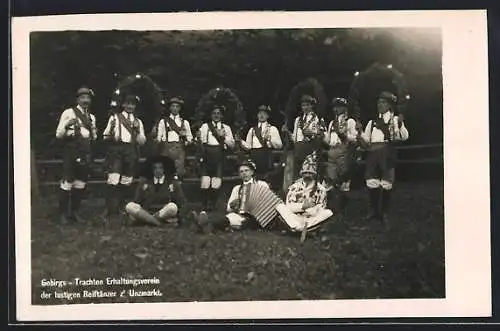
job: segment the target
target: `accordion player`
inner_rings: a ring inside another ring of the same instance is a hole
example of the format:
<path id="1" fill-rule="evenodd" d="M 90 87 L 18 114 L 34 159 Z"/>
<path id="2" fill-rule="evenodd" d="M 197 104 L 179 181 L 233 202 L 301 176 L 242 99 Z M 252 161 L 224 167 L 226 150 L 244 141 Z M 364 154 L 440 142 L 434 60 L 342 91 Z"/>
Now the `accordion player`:
<path id="1" fill-rule="evenodd" d="M 272 192 L 267 182 L 255 179 L 256 166 L 254 162 L 250 160 L 246 160 L 239 165 L 239 174 L 243 182 L 235 186 L 232 190 L 227 203 L 227 210 L 224 217 L 219 217 L 207 216 L 206 212 L 198 215 L 193 211 L 190 218 L 195 220 L 197 228 L 203 232 L 207 232 L 205 228 L 224 230 L 230 229 L 239 230 L 243 228 L 266 228 L 278 215 L 275 207 L 283 201 Z"/>

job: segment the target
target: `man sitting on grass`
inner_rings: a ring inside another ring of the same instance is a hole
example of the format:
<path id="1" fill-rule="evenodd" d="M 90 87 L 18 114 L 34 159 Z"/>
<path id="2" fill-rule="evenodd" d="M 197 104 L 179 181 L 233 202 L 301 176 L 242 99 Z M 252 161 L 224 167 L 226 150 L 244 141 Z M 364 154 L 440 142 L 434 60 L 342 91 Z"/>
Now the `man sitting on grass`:
<path id="1" fill-rule="evenodd" d="M 146 161 L 144 168 L 145 171 L 139 181 L 134 199 L 125 206 L 126 212 L 133 224 L 147 224 L 157 226 L 164 222 L 174 225 L 178 225 L 179 221 L 179 211 L 184 205 L 186 200 L 180 183 L 175 174 L 175 162 L 166 156 L 156 156 Z"/>
<path id="2" fill-rule="evenodd" d="M 242 203 L 248 198 L 248 193 L 253 185 L 262 185 L 269 189 L 268 185 L 265 181 L 255 180 L 256 164 L 251 160 L 246 160 L 239 165 L 239 175 L 243 184 L 239 184 L 234 187 L 228 200 L 226 213 L 225 215 L 209 214 L 203 211 L 199 215 L 193 210 L 187 215 L 193 227 L 193 231 L 206 233 L 215 230 L 238 230 L 251 227 L 258 227 L 258 224 L 253 216 L 244 211 L 244 207 Z"/>
<path id="3" fill-rule="evenodd" d="M 327 209 L 327 193 L 325 187 L 317 182 L 317 170 L 316 153 L 314 152 L 305 159 L 300 173 L 301 177 L 293 184 L 289 187 L 285 202 L 275 206 L 281 220 L 288 226 L 288 229 L 292 232 L 296 232 L 311 231 L 316 229 L 325 221 L 330 218 L 333 214 L 332 210 Z"/>

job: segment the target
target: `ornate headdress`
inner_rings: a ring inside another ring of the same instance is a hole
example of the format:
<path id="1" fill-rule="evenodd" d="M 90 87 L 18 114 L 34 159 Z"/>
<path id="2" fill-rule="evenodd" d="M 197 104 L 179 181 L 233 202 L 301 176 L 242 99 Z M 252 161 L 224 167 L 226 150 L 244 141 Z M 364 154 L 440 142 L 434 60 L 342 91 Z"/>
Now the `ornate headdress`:
<path id="1" fill-rule="evenodd" d="M 376 99 L 382 96 L 393 103 L 395 107 L 394 111 L 398 113 L 403 113 L 410 99 L 405 78 L 403 74 L 393 68 L 392 64 L 383 65 L 377 62 L 361 73 L 357 71 L 354 74 L 354 79 L 351 85 L 350 97 L 353 110 L 356 115 L 362 115 L 367 118 L 373 116 L 376 112 Z M 360 114 L 362 109 L 365 114 Z"/>
<path id="2" fill-rule="evenodd" d="M 154 105 L 155 111 L 160 112 L 160 110 L 165 103 L 162 90 L 160 88 L 149 76 L 140 73 L 136 73 L 138 74 L 127 76 L 121 81 L 119 83 L 112 95 L 110 104 L 111 108 L 111 112 L 115 113 L 119 111 L 121 106 L 125 100 L 127 98 L 131 95 L 136 99 L 136 103 L 140 102 L 141 98 L 138 96 L 137 89 L 140 84 L 145 84 L 153 90 L 154 98 L 155 96 Z"/>
<path id="3" fill-rule="evenodd" d="M 289 126 L 293 125 L 293 120 L 289 120 L 294 118 L 300 113 L 300 104 L 303 102 L 310 102 L 314 107 L 315 113 L 321 118 L 323 119 L 326 106 L 328 102 L 324 89 L 317 79 L 313 78 L 309 78 L 295 85 L 290 93 L 285 109 L 285 114 L 288 119 L 287 122 L 290 130 L 293 129 Z"/>
<path id="4" fill-rule="evenodd" d="M 215 108 L 219 108 L 222 112 L 227 122 L 233 125 L 238 129 L 243 127 L 246 123 L 246 115 L 242 104 L 238 97 L 231 89 L 224 87 L 216 87 L 205 94 L 199 101 L 195 110 L 194 122 L 199 126 L 208 119 L 210 114 Z"/>
<path id="5" fill-rule="evenodd" d="M 253 170 L 255 172 L 257 168 L 256 163 L 251 159 L 247 159 L 240 162 L 239 166 L 246 166 Z"/>
<path id="6" fill-rule="evenodd" d="M 306 157 L 302 165 L 302 168 L 300 172 L 301 176 L 304 173 L 311 173 L 315 175 L 317 175 L 317 156 L 316 152 L 313 152 Z"/>

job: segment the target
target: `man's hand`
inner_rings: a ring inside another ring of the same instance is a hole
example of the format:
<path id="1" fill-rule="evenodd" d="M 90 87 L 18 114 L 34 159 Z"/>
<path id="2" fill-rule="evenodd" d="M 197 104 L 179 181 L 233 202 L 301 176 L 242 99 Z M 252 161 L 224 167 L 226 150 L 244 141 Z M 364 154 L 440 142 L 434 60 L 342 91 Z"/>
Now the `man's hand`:
<path id="1" fill-rule="evenodd" d="M 304 210 L 314 207 L 315 205 L 314 201 L 311 199 L 306 199 L 303 204 L 302 207 L 303 211 Z"/>
<path id="2" fill-rule="evenodd" d="M 71 118 L 73 119 L 68 120 L 65 127 L 67 128 L 65 129 L 67 129 L 72 126 L 76 124 L 79 121 L 75 118 Z"/>
<path id="3" fill-rule="evenodd" d="M 232 201 L 231 201 L 229 205 L 230 209 L 236 212 L 239 207 L 240 203 L 240 199 L 236 199 Z"/>
<path id="4" fill-rule="evenodd" d="M 186 137 L 187 134 L 185 130 L 181 130 L 179 133 L 181 137 Z"/>

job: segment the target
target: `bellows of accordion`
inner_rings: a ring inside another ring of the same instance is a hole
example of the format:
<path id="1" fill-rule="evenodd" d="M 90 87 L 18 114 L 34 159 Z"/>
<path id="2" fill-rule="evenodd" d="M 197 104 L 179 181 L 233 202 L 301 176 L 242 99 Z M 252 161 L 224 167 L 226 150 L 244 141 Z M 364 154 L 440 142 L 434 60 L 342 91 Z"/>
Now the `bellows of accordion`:
<path id="1" fill-rule="evenodd" d="M 267 226 L 277 215 L 276 206 L 283 202 L 271 189 L 263 185 L 258 184 L 254 184 L 250 186 L 250 190 L 246 204 L 246 212 L 253 216 L 257 221 L 263 228 Z"/>

